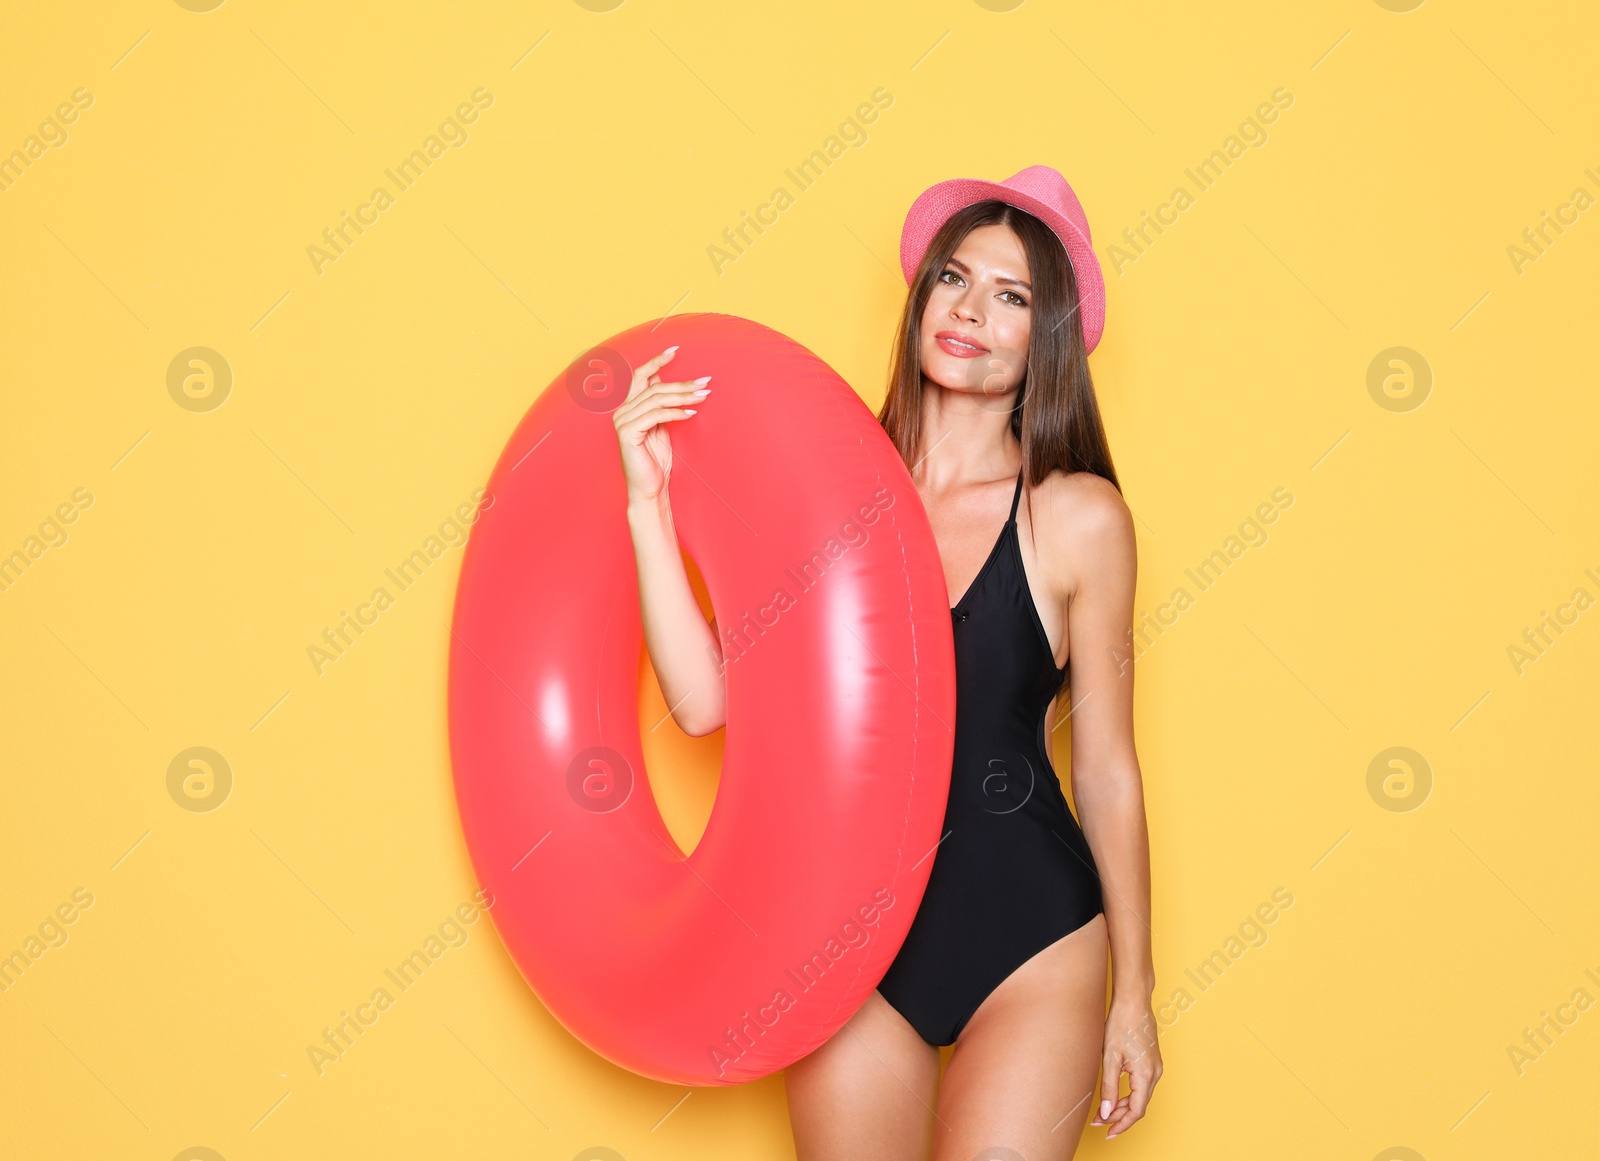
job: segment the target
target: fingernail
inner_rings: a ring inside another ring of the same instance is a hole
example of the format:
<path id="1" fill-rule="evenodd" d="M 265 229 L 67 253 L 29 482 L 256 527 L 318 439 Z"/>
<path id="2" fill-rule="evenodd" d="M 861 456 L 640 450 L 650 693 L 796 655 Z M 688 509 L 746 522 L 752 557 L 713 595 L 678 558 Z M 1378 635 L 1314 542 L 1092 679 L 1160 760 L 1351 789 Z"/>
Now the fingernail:
<path id="1" fill-rule="evenodd" d="M 691 393 L 693 398 L 701 399 L 708 395 L 710 389 L 707 387 L 702 387 Z"/>
<path id="2" fill-rule="evenodd" d="M 706 375 L 693 380 L 694 383 L 702 386 L 708 382 L 712 376 Z"/>
<path id="3" fill-rule="evenodd" d="M 684 413 L 691 415 L 696 413 L 697 409 L 691 408 L 686 408 Z"/>
<path id="4" fill-rule="evenodd" d="M 679 349 L 678 345 L 673 345 L 666 349 L 664 353 L 669 354 L 675 353 L 677 349 Z"/>
<path id="5" fill-rule="evenodd" d="M 1108 1117 L 1111 1109 L 1111 1100 L 1102 1100 L 1100 1107 L 1100 1118 L 1103 1120 Z"/>

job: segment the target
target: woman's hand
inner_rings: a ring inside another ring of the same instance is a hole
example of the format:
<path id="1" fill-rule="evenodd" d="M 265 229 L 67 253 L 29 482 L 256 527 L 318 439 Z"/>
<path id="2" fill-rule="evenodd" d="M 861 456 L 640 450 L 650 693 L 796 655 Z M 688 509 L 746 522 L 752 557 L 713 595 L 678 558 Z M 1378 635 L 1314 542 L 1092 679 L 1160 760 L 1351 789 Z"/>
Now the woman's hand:
<path id="1" fill-rule="evenodd" d="M 663 424 L 692 416 L 696 409 L 685 405 L 697 402 L 709 393 L 708 376 L 689 382 L 663 383 L 656 371 L 674 356 L 678 347 L 672 346 L 634 370 L 628 395 L 613 414 L 614 425 L 617 430 L 629 503 L 655 501 L 666 488 L 672 464 L 671 444 Z"/>
<path id="2" fill-rule="evenodd" d="M 1103 1052 L 1101 1102 L 1091 1123 L 1109 1125 L 1108 1140 L 1124 1131 L 1145 1114 L 1153 1089 L 1163 1070 L 1157 1038 L 1157 1025 L 1149 1000 L 1133 1002 L 1119 1001 L 1114 997 L 1108 1014 Z M 1118 1098 L 1120 1077 L 1123 1072 L 1129 1073 L 1129 1096 Z"/>

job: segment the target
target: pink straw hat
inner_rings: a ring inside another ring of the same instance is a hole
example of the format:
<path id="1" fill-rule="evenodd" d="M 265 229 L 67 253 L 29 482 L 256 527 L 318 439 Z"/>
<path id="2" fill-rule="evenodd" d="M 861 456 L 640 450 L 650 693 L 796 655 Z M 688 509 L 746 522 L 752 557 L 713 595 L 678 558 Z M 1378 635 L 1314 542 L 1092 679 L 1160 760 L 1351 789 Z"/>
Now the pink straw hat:
<path id="1" fill-rule="evenodd" d="M 1027 211 L 1048 225 L 1063 242 L 1074 272 L 1080 300 L 1080 319 L 1086 352 L 1093 352 L 1104 331 L 1105 287 L 1102 269 L 1092 247 L 1090 232 L 1085 213 L 1069 184 L 1055 168 L 1034 164 L 1000 183 L 976 179 L 950 179 L 926 189 L 913 203 L 905 220 L 900 245 L 900 258 L 905 279 L 909 286 L 928 246 L 938 229 L 958 210 L 987 199 L 996 199 Z"/>

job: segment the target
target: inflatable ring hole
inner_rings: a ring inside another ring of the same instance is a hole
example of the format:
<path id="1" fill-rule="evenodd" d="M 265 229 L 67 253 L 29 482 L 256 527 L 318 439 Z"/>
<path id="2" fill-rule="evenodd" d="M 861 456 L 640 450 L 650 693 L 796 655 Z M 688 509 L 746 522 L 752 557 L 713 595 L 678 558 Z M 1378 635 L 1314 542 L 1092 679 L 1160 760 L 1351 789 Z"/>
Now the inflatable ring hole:
<path id="1" fill-rule="evenodd" d="M 707 827 L 721 777 L 725 728 L 697 738 L 684 732 L 670 714 L 645 646 L 641 641 L 638 698 L 640 735 L 648 782 L 666 826 L 685 857 L 692 854 Z M 682 554 L 691 586 L 708 622 L 714 614 L 710 596 L 699 569 L 687 553 Z"/>

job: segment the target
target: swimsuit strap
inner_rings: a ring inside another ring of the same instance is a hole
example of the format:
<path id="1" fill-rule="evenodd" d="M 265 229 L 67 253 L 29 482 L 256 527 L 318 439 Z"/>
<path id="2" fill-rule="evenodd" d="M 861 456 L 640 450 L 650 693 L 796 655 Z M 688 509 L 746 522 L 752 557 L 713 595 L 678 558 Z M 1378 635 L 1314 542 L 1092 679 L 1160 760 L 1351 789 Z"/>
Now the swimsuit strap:
<path id="1" fill-rule="evenodd" d="M 1025 468 L 1019 472 L 1019 473 L 1008 522 L 1015 522 L 1018 503 L 1022 493 Z"/>

